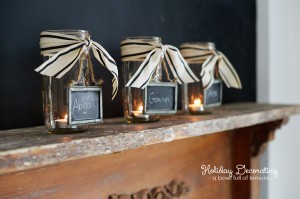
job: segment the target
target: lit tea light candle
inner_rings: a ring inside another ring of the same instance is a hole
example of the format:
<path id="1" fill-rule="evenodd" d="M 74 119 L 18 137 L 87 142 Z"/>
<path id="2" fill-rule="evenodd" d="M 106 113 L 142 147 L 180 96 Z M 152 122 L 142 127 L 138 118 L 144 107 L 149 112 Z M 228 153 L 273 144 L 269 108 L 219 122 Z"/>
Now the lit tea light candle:
<path id="1" fill-rule="evenodd" d="M 140 117 L 144 115 L 143 112 L 143 106 L 141 105 L 137 108 L 139 109 L 135 111 L 131 111 L 132 114 L 136 117 Z"/>
<path id="2" fill-rule="evenodd" d="M 202 103 L 200 98 L 198 98 L 194 100 L 194 104 L 189 104 L 188 107 L 190 112 L 202 112 L 204 111 L 204 107 L 203 103 Z"/>
<path id="3" fill-rule="evenodd" d="M 150 116 L 143 113 L 143 108 L 144 108 L 141 104 L 136 111 L 131 111 L 131 116 L 137 118 L 146 119 L 150 118 L 148 117 Z"/>
<path id="4" fill-rule="evenodd" d="M 143 111 L 143 106 L 139 106 L 139 111 L 143 112 L 141 111 Z"/>
<path id="5" fill-rule="evenodd" d="M 59 128 L 67 128 L 68 126 L 67 118 L 68 120 L 68 115 L 65 115 L 64 119 L 59 119 L 55 120 L 56 126 Z"/>

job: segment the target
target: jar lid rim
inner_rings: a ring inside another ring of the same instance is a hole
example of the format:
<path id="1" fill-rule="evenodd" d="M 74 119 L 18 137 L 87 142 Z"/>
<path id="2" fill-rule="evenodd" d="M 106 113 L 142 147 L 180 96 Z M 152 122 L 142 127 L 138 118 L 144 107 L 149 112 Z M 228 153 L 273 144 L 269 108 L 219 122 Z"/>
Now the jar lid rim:
<path id="1" fill-rule="evenodd" d="M 184 42 L 186 43 L 182 43 L 181 46 L 186 45 L 193 45 L 204 46 L 211 47 L 215 48 L 215 43 L 213 42 Z"/>
<path id="2" fill-rule="evenodd" d="M 128 37 L 124 37 L 123 40 L 132 39 L 142 39 L 149 40 L 147 39 L 152 40 L 156 40 L 161 41 L 162 40 L 161 37 L 155 36 L 130 36 Z"/>
<path id="3" fill-rule="evenodd" d="M 66 33 L 70 34 L 74 33 L 75 34 L 82 33 L 89 34 L 89 31 L 85 30 L 71 29 L 59 29 L 55 30 L 44 30 L 48 32 L 53 32 Z"/>

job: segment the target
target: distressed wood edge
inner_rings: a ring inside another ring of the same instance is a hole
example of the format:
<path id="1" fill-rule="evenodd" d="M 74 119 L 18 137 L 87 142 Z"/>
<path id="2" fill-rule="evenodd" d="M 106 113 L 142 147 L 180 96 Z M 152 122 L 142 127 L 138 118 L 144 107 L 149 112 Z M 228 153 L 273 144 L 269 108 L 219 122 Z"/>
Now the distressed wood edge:
<path id="1" fill-rule="evenodd" d="M 267 147 L 268 142 L 274 140 L 275 135 L 275 131 L 288 122 L 288 118 L 282 118 L 282 119 L 257 126 L 257 124 L 254 128 L 254 130 L 252 134 L 252 144 L 251 148 L 252 152 L 252 157 L 255 157 L 263 153 Z"/>
<path id="2" fill-rule="evenodd" d="M 61 163 L 67 161 L 96 156 L 111 154 L 150 145 L 162 143 L 187 138 L 215 133 L 237 129 L 256 125 L 274 121 L 291 116 L 300 112 L 300 108 L 290 107 L 283 107 L 275 109 L 240 115 L 237 115 L 195 122 L 152 129 L 122 133 L 115 135 L 111 135 L 94 138 L 88 138 L 73 140 L 69 142 L 30 147 L 1 152 L 0 153 L 0 175 L 45 166 Z M 127 139 L 133 141 L 130 145 L 125 144 Z M 219 123 L 228 125 L 218 126 Z M 244 124 L 246 120 L 248 124 Z"/>

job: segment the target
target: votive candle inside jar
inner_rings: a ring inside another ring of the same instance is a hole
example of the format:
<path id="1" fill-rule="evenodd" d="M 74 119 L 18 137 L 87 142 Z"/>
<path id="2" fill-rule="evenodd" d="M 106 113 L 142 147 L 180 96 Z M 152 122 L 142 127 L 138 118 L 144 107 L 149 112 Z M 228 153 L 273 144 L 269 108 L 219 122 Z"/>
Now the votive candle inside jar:
<path id="1" fill-rule="evenodd" d="M 148 115 L 143 114 L 143 105 L 139 105 L 137 109 L 138 110 L 135 110 L 131 111 L 131 116 L 137 118 L 144 118 L 146 119 L 150 116 Z"/>
<path id="2" fill-rule="evenodd" d="M 195 99 L 193 104 L 189 104 L 188 106 L 189 112 L 203 112 L 204 110 L 204 106 L 200 98 L 196 98 L 198 99 Z"/>
<path id="3" fill-rule="evenodd" d="M 122 61 L 123 87 L 122 92 L 123 90 L 123 108 L 125 121 L 128 123 L 145 122 L 155 122 L 159 120 L 159 115 L 153 114 L 149 115 L 144 113 L 144 108 L 145 108 L 143 104 L 144 90 L 139 88 L 129 87 L 125 86 L 138 69 L 143 62 L 145 58 L 139 59 L 133 58 L 126 61 Z M 123 41 L 130 40 L 134 40 L 144 42 L 153 43 L 158 46 L 162 45 L 161 44 L 161 38 L 157 37 L 128 37 L 123 39 Z M 150 82 L 160 82 L 162 78 L 162 60 L 160 60 L 156 69 L 152 75 Z"/>
<path id="4" fill-rule="evenodd" d="M 205 109 L 203 101 L 203 95 L 200 95 L 196 97 L 192 96 L 191 97 L 188 101 L 187 109 L 190 114 L 197 114 L 195 115 L 207 114 L 211 113 L 211 112 Z"/>
<path id="5" fill-rule="evenodd" d="M 191 83 L 185 84 L 183 84 L 181 88 L 182 94 L 182 106 L 184 111 L 193 114 L 206 114 L 211 113 L 211 111 L 207 109 L 206 102 L 206 93 L 203 86 L 202 81 L 198 82 Z M 201 79 L 200 75 L 202 70 L 202 66 L 203 62 L 207 59 L 207 56 L 200 57 L 196 59 L 195 58 L 191 58 L 187 56 L 186 57 L 184 53 L 182 55 L 186 60 L 194 74 L 199 75 L 199 79 Z M 181 53 L 185 45 L 192 45 L 204 49 L 208 51 L 212 51 L 216 48 L 215 47 L 214 43 L 208 42 L 194 42 L 190 43 L 185 43 L 181 45 Z"/>
<path id="6" fill-rule="evenodd" d="M 68 98 L 67 91 L 69 87 L 69 82 L 77 82 L 76 86 L 88 86 L 92 85 L 92 75 L 90 58 L 89 54 L 90 48 L 87 48 L 81 55 L 75 63 L 71 70 L 67 72 L 64 76 L 59 79 L 54 77 L 43 76 L 43 93 L 44 115 L 45 126 L 50 133 L 64 133 L 78 133 L 88 130 L 88 124 L 77 125 L 73 124 L 69 124 L 68 119 Z M 82 30 L 51 30 L 51 32 L 64 34 L 77 37 L 83 39 L 88 39 L 90 35 L 88 31 Z M 42 60 L 47 61 L 52 55 L 48 56 L 44 55 Z"/>
<path id="7" fill-rule="evenodd" d="M 57 128 L 68 128 L 68 120 L 67 122 L 68 117 L 66 114 L 65 117 L 63 119 L 59 119 L 55 120 L 55 124 Z"/>

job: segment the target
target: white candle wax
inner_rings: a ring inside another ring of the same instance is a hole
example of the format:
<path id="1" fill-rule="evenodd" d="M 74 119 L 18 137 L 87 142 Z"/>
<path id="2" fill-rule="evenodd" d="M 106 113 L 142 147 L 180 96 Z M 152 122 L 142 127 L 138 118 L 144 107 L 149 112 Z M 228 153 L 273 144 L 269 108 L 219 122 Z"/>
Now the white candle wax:
<path id="1" fill-rule="evenodd" d="M 59 119 L 55 120 L 56 126 L 56 127 L 61 128 L 68 128 L 67 115 L 66 115 L 64 119 Z"/>
<path id="2" fill-rule="evenodd" d="M 194 102 L 194 104 L 189 104 L 188 107 L 190 112 L 200 112 L 204 111 L 204 105 L 202 104 L 200 99 L 195 99 Z"/>
<path id="3" fill-rule="evenodd" d="M 147 118 L 150 116 L 143 114 L 143 106 L 139 106 L 138 110 L 132 111 L 131 112 L 132 116 L 139 118 Z"/>
<path id="4" fill-rule="evenodd" d="M 140 111 L 131 111 L 131 112 L 134 116 L 139 117 L 143 115 L 144 114 Z"/>

